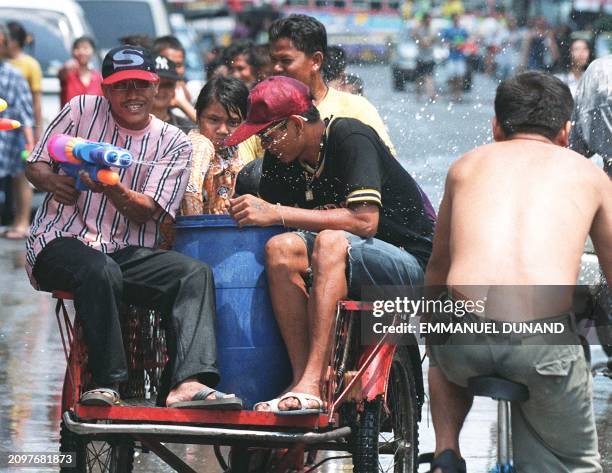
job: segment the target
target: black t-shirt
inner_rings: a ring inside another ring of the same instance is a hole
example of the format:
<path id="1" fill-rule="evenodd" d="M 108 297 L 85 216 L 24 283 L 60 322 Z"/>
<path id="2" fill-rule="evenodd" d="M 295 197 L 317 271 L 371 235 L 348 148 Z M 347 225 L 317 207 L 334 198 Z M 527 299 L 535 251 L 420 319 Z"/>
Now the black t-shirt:
<path id="1" fill-rule="evenodd" d="M 428 198 L 412 177 L 392 155 L 387 147 L 372 128 L 355 119 L 349 118 L 338 118 L 329 125 L 324 152 L 316 172 L 307 169 L 297 160 L 288 165 L 282 164 L 271 154 L 265 153 L 259 192 L 261 197 L 269 202 L 309 209 L 324 209 L 345 207 L 361 202 L 373 203 L 380 206 L 380 216 L 376 238 L 403 248 L 413 254 L 424 267 L 431 253 L 435 212 Z"/>

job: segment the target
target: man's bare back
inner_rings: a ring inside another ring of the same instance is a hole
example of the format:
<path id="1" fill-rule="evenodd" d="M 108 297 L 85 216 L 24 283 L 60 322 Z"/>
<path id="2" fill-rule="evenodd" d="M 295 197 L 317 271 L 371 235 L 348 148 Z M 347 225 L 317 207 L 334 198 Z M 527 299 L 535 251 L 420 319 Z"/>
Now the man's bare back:
<path id="1" fill-rule="evenodd" d="M 482 146 L 461 157 L 449 170 L 444 198 L 441 205 L 436 237 L 447 252 L 448 263 L 446 280 L 439 283 L 455 287 L 468 285 L 489 286 L 523 286 L 512 311 L 504 315 L 522 319 L 538 318 L 568 309 L 572 298 L 555 298 L 555 305 L 537 309 L 525 296 L 532 293 L 535 286 L 576 285 L 585 241 L 590 232 L 608 280 L 612 280 L 612 184 L 604 173 L 581 155 L 557 145 L 537 135 L 518 135 L 512 139 Z M 470 297 L 482 297 L 472 289 Z M 488 313 L 487 317 L 497 318 L 495 314 Z M 462 293 L 470 292 L 469 288 L 463 288 Z"/>
<path id="2" fill-rule="evenodd" d="M 495 142 L 475 149 L 455 162 L 449 171 L 425 279 L 429 294 L 435 295 L 440 284 L 455 298 L 481 301 L 486 297 L 485 311 L 474 314 L 485 318 L 517 322 L 549 318 L 563 326 L 563 338 L 548 339 L 522 332 L 491 334 L 485 338 L 488 347 L 474 346 L 451 335 L 448 344 L 429 343 L 430 368 L 428 374 L 432 417 L 436 438 L 435 456 L 432 465 L 434 472 L 465 473 L 466 467 L 459 448 L 459 433 L 472 404 L 472 394 L 466 387 L 471 377 L 494 374 L 529 387 L 530 399 L 521 405 L 522 415 L 513 417 L 513 460 L 517 471 L 529 473 L 549 472 L 569 473 L 579 471 L 601 472 L 592 404 L 591 377 L 570 312 L 585 241 L 590 234 L 608 282 L 612 282 L 612 183 L 606 174 L 582 156 L 566 149 L 574 104 L 569 88 L 558 79 L 544 72 L 529 71 L 511 76 L 498 86 L 494 102 L 493 135 Z M 525 326 L 542 328 L 543 324 L 530 324 Z"/>

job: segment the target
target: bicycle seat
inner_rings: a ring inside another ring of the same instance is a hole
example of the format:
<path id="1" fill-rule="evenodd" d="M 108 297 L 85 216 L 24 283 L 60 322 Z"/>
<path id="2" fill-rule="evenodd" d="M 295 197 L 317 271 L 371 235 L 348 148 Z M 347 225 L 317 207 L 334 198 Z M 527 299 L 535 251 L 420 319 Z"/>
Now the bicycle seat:
<path id="1" fill-rule="evenodd" d="M 489 397 L 498 400 L 521 402 L 526 402 L 529 398 L 529 390 L 527 386 L 521 383 L 514 382 L 498 376 L 491 375 L 487 376 L 481 376 L 473 377 L 468 379 L 468 390 L 475 396 Z"/>

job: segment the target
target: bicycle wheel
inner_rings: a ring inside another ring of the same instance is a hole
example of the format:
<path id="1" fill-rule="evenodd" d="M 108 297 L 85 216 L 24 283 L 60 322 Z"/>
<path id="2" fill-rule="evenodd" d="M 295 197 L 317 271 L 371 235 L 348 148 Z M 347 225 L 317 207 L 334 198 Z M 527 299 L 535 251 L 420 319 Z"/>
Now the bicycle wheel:
<path id="1" fill-rule="evenodd" d="M 120 438 L 109 442 L 101 440 L 97 440 L 93 437 L 84 435 L 77 435 L 68 430 L 62 421 L 60 433 L 60 452 L 76 454 L 76 467 L 61 468 L 61 473 L 130 473 L 133 471 L 134 451 L 134 445 L 133 441 L 127 438 Z"/>
<path id="2" fill-rule="evenodd" d="M 405 347 L 398 347 L 394 355 L 389 377 L 387 396 L 388 415 L 384 409 L 382 399 L 378 398 L 373 401 L 366 403 L 360 417 L 358 430 L 355 440 L 353 457 L 354 473 L 375 473 L 382 472 L 405 473 L 414 473 L 417 467 L 418 447 L 418 403 L 414 376 L 408 352 Z"/>

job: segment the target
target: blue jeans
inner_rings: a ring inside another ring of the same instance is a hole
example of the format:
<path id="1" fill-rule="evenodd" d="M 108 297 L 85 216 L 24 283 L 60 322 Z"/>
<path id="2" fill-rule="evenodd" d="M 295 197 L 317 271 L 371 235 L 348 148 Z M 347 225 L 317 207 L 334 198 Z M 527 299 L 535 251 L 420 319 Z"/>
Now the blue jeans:
<path id="1" fill-rule="evenodd" d="M 350 298 L 359 299 L 363 288 L 369 286 L 411 286 L 422 285 L 424 280 L 424 271 L 417 259 L 407 251 L 376 238 L 363 238 L 348 232 L 344 232 L 349 244 L 347 263 L 347 278 L 348 294 Z M 306 245 L 308 257 L 310 262 L 317 233 L 308 231 L 297 231 L 296 234 L 303 239 Z M 309 271 L 307 286 L 311 285 L 311 272 Z"/>

